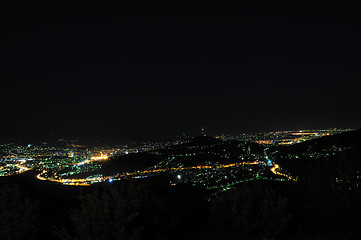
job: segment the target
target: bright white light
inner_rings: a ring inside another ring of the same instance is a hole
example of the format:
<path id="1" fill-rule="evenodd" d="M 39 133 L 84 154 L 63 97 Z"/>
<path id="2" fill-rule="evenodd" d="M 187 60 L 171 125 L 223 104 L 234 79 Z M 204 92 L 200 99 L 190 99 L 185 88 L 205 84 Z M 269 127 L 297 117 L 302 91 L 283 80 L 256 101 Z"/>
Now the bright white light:
<path id="1" fill-rule="evenodd" d="M 181 175 L 177 175 L 177 179 L 181 179 Z"/>
<path id="2" fill-rule="evenodd" d="M 111 178 L 107 180 L 109 181 L 107 182 L 111 182 L 110 183 L 114 180 Z"/>
<path id="3" fill-rule="evenodd" d="M 126 151 L 125 150 L 125 154 L 128 154 L 130 152 Z"/>

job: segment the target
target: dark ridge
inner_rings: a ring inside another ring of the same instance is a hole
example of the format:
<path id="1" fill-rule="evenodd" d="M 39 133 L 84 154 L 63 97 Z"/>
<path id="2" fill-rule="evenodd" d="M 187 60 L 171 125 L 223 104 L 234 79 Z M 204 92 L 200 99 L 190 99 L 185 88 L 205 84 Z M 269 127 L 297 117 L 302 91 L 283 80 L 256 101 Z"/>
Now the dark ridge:
<path id="1" fill-rule="evenodd" d="M 196 145 L 205 145 L 216 144 L 221 142 L 223 141 L 210 136 L 197 136 L 193 138 L 189 141 L 189 144 Z"/>
<path id="2" fill-rule="evenodd" d="M 316 182 L 319 183 L 334 184 L 335 179 L 342 179 L 351 183 L 357 184 L 356 179 L 351 180 L 350 177 L 359 178 L 359 172 L 361 172 L 361 130 L 356 130 L 315 139 L 291 146 L 278 148 L 278 152 L 276 156 L 277 161 L 281 166 L 283 168 L 291 173 L 291 175 L 298 176 L 300 180 Z"/>
<path id="3" fill-rule="evenodd" d="M 281 151 L 297 153 L 306 151 L 310 148 L 312 148 L 312 150 L 320 150 L 326 148 L 328 148 L 334 145 L 336 145 L 342 147 L 360 147 L 361 145 L 361 129 L 357 129 L 359 130 L 354 130 L 346 132 L 336 134 L 329 136 L 323 136 L 323 137 L 310 140 L 300 143 L 285 147 L 281 148 Z"/>

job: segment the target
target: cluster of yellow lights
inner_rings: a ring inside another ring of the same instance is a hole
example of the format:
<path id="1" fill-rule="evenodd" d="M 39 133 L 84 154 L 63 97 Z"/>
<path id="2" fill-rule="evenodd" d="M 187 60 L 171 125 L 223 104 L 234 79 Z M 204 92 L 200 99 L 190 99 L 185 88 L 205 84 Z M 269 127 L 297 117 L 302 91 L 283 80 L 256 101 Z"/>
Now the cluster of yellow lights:
<path id="1" fill-rule="evenodd" d="M 42 176 L 44 174 L 48 172 L 45 170 L 43 170 L 43 172 L 38 174 L 36 177 L 36 178 L 40 180 L 44 180 L 61 183 L 69 185 L 85 186 L 89 186 L 91 184 L 87 183 L 93 179 L 60 179 L 50 178 L 46 178 Z M 88 181 L 85 181 L 86 180 Z"/>
<path id="2" fill-rule="evenodd" d="M 4 176 L 9 176 L 19 174 L 30 170 L 32 169 L 27 167 L 20 165 L 22 164 L 17 164 L 13 165 L 15 166 L 20 169 L 14 173 L 12 172 L 13 173 L 9 173 L 6 175 Z M 4 168 L 5 167 L 7 167 L 5 166 L 3 167 L 1 167 L 0 170 Z"/>
<path id="3" fill-rule="evenodd" d="M 273 144 L 273 141 L 269 140 L 257 140 L 259 141 L 255 141 L 255 143 L 262 144 L 269 144 L 269 145 Z"/>
<path id="4" fill-rule="evenodd" d="M 68 185 L 85 186 L 89 186 L 91 181 L 92 182 L 98 181 L 99 182 L 105 179 L 99 178 L 101 177 L 86 179 L 72 179 L 52 178 L 47 178 L 42 176 L 48 172 L 45 170 L 43 170 L 43 172 L 38 174 L 36 177 L 36 178 L 40 180 L 44 180 L 56 182 Z M 85 164 L 96 161 L 103 160 L 107 160 L 109 157 L 106 155 L 101 154 L 103 155 L 99 156 L 94 156 L 89 159 L 91 160 L 87 160 L 79 163 L 75 163 L 74 165 L 80 165 Z M 106 177 L 105 181 L 107 179 Z"/>
<path id="5" fill-rule="evenodd" d="M 288 178 L 289 180 L 296 181 L 297 183 L 297 179 L 295 179 L 288 175 L 280 172 L 281 169 L 279 165 L 278 164 L 274 164 L 272 168 L 270 169 L 274 174 Z"/>
<path id="6" fill-rule="evenodd" d="M 91 160 L 95 161 L 100 160 L 107 160 L 109 157 L 105 155 L 100 155 L 102 156 L 95 156 L 91 157 Z"/>
<path id="7" fill-rule="evenodd" d="M 289 131 L 281 132 L 277 132 L 272 135 L 277 135 L 281 133 L 284 133 L 288 135 L 292 135 L 296 137 L 294 138 L 283 139 L 269 140 L 261 140 L 253 141 L 256 143 L 266 145 L 271 145 L 275 144 L 282 145 L 289 145 L 301 142 L 317 137 L 328 136 L 333 134 L 337 132 L 330 133 L 325 130 L 311 132 L 307 132 L 300 130 L 300 131 L 294 132 L 287 132 Z M 341 131 L 336 131 L 339 132 Z"/>

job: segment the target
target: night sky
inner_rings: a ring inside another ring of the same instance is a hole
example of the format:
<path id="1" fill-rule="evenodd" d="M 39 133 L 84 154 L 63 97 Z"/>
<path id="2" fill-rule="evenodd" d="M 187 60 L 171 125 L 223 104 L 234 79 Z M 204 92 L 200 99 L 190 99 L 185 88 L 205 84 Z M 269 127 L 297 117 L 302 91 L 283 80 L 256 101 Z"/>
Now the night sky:
<path id="1" fill-rule="evenodd" d="M 361 97 L 360 93 L 361 39 L 359 8 L 348 5 L 298 6 L 256 6 L 220 8 L 189 8 L 185 11 L 173 6 L 166 11 L 156 7 L 141 9 L 126 6 L 64 5 L 35 5 L 7 6 L 1 16 L 1 53 L 0 57 L 1 75 L 0 98 L 1 102 L 0 139 L 28 139 L 48 136 L 84 139 L 89 141 L 124 142 L 135 140 L 159 140 L 185 133 L 191 135 L 198 134 L 201 126 L 205 124 L 208 135 L 310 128 L 361 128 Z"/>

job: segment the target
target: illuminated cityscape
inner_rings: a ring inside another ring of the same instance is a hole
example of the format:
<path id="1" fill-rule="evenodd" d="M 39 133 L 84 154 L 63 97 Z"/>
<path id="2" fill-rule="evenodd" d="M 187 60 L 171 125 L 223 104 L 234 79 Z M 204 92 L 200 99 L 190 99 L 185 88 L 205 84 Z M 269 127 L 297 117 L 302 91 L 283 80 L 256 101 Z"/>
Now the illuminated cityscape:
<path id="1" fill-rule="evenodd" d="M 201 5 L 169 2 L 158 6 L 156 2 L 139 3 L 130 1 L 104 2 L 6 1 L 1 12 L 0 100 L 0 240 L 109 240 L 118 239 L 141 240 L 291 240 L 346 240 L 361 239 L 361 70 L 360 6 L 344 2 L 291 2 L 279 4 L 272 2 L 239 2 L 235 5 L 208 2 Z"/>
<path id="2" fill-rule="evenodd" d="M 40 180 L 56 182 L 68 185 L 87 186 L 96 183 L 126 179 L 144 178 L 154 176 L 160 173 L 166 173 L 172 176 L 171 185 L 179 183 L 190 183 L 194 185 L 202 184 L 208 189 L 229 189 L 234 185 L 241 182 L 262 179 L 280 181 L 298 181 L 293 177 L 289 175 L 266 154 L 270 146 L 289 145 L 324 136 L 328 136 L 351 130 L 348 129 L 310 130 L 288 131 L 250 134 L 237 137 L 220 137 L 212 138 L 204 135 L 204 128 L 202 127 L 202 137 L 198 137 L 188 140 L 164 143 L 150 143 L 130 148 L 126 146 L 121 147 L 103 148 L 99 147 L 90 149 L 83 145 L 72 143 L 60 138 L 58 142 L 63 143 L 63 147 L 53 147 L 44 142 L 39 146 L 30 144 L 23 146 L 12 144 L 1 144 L 1 176 L 9 176 L 31 170 L 38 172 L 35 177 Z M 121 162 L 125 155 L 145 154 L 156 156 L 158 160 L 154 165 L 130 171 L 125 171 L 118 167 L 103 172 L 103 165 L 107 162 Z M 343 150 L 341 149 L 332 149 L 320 156 L 317 152 L 305 153 L 316 159 Z M 295 157 L 289 154 L 289 158 Z"/>
<path id="3" fill-rule="evenodd" d="M 359 191 L 361 183 L 361 166 L 356 162 L 352 162 L 351 168 L 347 167 L 344 160 L 355 161 L 347 155 L 355 153 L 355 139 L 360 139 L 360 130 L 346 129 L 304 130 L 271 132 L 228 136 L 222 135 L 215 137 L 207 136 L 203 127 L 200 136 L 188 137 L 168 142 L 155 142 L 151 141 L 113 146 L 88 146 L 76 140 L 59 139 L 54 143 L 44 142 L 36 144 L 3 143 L 0 147 L 0 180 L 11 179 L 17 181 L 23 179 L 36 185 L 49 183 L 48 187 L 59 191 L 61 186 L 65 187 L 62 192 L 66 193 L 74 188 L 95 193 L 98 186 L 109 187 L 114 186 L 113 191 L 119 187 L 131 184 L 153 184 L 162 191 L 180 191 L 185 185 L 203 192 L 207 201 L 214 205 L 228 193 L 234 194 L 248 184 L 259 186 L 272 186 L 276 188 L 297 189 L 306 184 L 309 187 L 318 185 L 329 188 L 333 191 Z M 327 167 L 319 166 L 324 161 L 331 161 L 333 165 Z M 280 205 L 278 211 L 285 211 Z M 201 192 L 197 192 L 196 196 L 201 196 Z M 253 201 L 260 201 L 256 197 Z M 266 192 L 261 194 L 271 194 Z"/>

